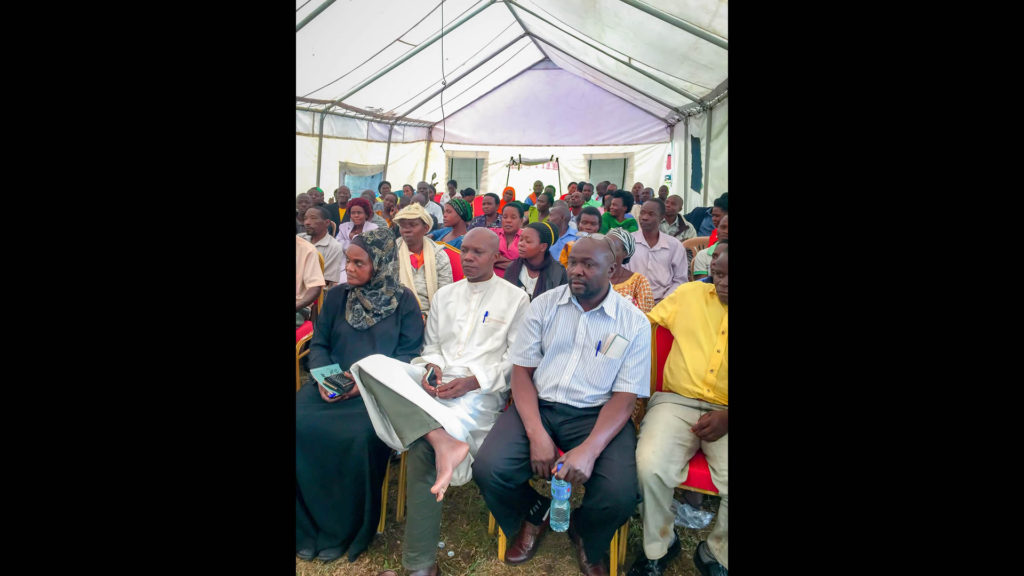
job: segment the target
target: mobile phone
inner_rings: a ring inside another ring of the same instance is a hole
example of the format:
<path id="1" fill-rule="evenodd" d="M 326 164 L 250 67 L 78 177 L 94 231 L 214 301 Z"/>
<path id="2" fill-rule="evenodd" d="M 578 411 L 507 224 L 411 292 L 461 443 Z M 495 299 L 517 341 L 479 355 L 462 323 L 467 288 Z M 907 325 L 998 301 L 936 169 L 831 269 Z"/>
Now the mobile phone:
<path id="1" fill-rule="evenodd" d="M 340 394 L 346 394 L 351 390 L 355 383 L 353 379 L 346 377 L 342 374 L 335 374 L 325 378 L 325 383 L 330 385 L 327 390 L 335 389 Z"/>
<path id="2" fill-rule="evenodd" d="M 437 387 L 437 377 L 433 366 L 430 366 L 427 371 L 426 376 L 427 383 L 431 386 L 435 388 Z"/>

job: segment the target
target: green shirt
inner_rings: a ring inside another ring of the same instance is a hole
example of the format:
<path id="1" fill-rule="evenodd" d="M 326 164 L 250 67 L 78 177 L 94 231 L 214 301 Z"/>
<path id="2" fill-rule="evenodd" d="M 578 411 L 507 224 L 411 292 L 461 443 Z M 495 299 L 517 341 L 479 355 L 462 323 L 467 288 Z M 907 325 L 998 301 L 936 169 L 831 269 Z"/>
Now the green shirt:
<path id="1" fill-rule="evenodd" d="M 630 232 L 636 232 L 639 228 L 636 219 L 626 217 L 621 223 L 615 220 L 615 218 L 608 212 L 606 212 L 602 215 L 600 233 L 605 234 L 612 228 L 621 227 Z"/>

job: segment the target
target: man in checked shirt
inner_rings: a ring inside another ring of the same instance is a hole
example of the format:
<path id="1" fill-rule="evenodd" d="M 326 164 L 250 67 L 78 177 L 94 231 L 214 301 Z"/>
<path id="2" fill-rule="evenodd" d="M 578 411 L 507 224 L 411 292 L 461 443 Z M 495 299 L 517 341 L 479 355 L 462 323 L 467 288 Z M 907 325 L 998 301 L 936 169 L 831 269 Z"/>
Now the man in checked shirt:
<path id="1" fill-rule="evenodd" d="M 628 424 L 637 397 L 648 397 L 650 377 L 650 325 L 645 315 L 610 287 L 614 257 L 609 240 L 599 233 L 577 241 L 568 259 L 569 283 L 547 291 L 531 303 L 518 329 L 516 349 L 511 350 L 513 404 L 501 415 L 482 445 L 473 464 L 473 475 L 488 506 L 506 535 L 512 539 L 504 560 L 511 565 L 529 561 L 548 526 L 549 499 L 539 495 L 528 484 L 533 475 L 550 478 L 559 463 L 564 464 L 556 476 L 586 487 L 582 506 L 572 513 L 568 534 L 576 550 L 581 571 L 588 576 L 608 574 L 607 554 L 613 533 L 630 517 L 638 500 L 634 427 Z M 558 448 L 566 452 L 559 458 Z"/>

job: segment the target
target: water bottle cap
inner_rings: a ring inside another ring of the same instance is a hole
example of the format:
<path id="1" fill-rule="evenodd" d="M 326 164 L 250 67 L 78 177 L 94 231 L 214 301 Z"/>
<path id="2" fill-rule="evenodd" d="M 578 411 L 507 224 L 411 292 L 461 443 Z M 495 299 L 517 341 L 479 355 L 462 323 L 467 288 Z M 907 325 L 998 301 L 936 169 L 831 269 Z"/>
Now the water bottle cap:
<path id="1" fill-rule="evenodd" d="M 563 462 L 559 462 L 557 465 L 556 469 L 556 473 L 560 471 L 563 465 Z"/>

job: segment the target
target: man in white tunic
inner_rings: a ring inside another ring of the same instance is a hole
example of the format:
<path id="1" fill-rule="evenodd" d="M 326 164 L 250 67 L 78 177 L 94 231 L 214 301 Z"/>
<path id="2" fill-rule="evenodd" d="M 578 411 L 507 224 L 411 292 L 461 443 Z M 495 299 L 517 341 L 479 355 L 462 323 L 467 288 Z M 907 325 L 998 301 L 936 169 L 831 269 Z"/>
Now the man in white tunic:
<path id="1" fill-rule="evenodd" d="M 438 289 L 433 299 L 427 323 L 422 355 L 408 364 L 380 355 L 368 356 L 350 368 L 379 438 L 396 450 L 410 450 L 407 459 L 408 516 L 403 547 L 403 565 L 416 576 L 437 574 L 436 553 L 440 533 L 441 501 L 449 484 L 465 485 L 472 477 L 471 466 L 475 454 L 504 407 L 508 397 L 511 371 L 510 349 L 515 345 L 516 329 L 530 302 L 525 292 L 492 273 L 499 249 L 497 235 L 484 228 L 470 230 L 463 241 L 461 259 L 465 279 Z M 437 376 L 436 389 L 427 382 L 426 373 L 430 367 Z"/>

